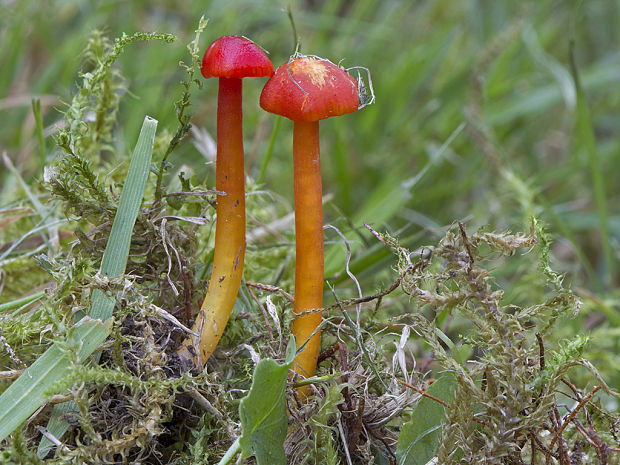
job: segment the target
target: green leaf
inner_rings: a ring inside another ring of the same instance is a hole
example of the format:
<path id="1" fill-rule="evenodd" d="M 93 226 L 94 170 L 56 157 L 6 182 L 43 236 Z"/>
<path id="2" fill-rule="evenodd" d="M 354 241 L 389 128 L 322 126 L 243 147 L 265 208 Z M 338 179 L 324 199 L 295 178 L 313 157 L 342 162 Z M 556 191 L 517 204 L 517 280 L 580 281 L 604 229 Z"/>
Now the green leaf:
<path id="1" fill-rule="evenodd" d="M 239 440 L 243 458 L 255 455 L 258 465 L 286 465 L 286 459 L 283 446 L 287 430 L 287 415 L 285 397 L 286 382 L 295 349 L 294 338 L 290 339 L 294 342 L 289 344 L 287 351 L 287 362 L 281 365 L 271 359 L 263 359 L 257 365 L 254 372 L 252 385 L 249 394 L 241 400 L 239 410 L 243 433 Z"/>
<path id="2" fill-rule="evenodd" d="M 55 343 L 40 357 L 15 381 L 0 395 L 0 441 L 4 439 L 40 407 L 53 394 L 52 389 L 68 375 L 72 367 L 64 344 Z M 125 269 L 133 228 L 143 196 L 152 152 L 157 121 L 147 116 L 144 121 L 130 165 L 127 177 L 101 266 L 101 274 L 111 277 L 121 275 Z M 69 347 L 78 354 L 78 360 L 85 361 L 105 340 L 111 329 L 111 319 L 114 301 L 99 290 L 94 290 L 92 297 L 93 304 L 89 316 L 82 319 L 68 331 L 67 340 Z"/>
<path id="3" fill-rule="evenodd" d="M 472 354 L 473 349 L 472 345 L 466 344 L 456 344 L 452 351 L 452 355 L 455 360 L 460 364 L 464 366 L 469 358 Z"/>
<path id="4" fill-rule="evenodd" d="M 412 414 L 412 419 L 404 425 L 399 436 L 396 454 L 399 465 L 425 465 L 436 455 L 441 435 L 441 431 L 445 422 L 445 407 L 437 401 L 427 397 L 422 397 L 416 406 Z M 430 386 L 427 393 L 444 401 L 450 403 L 453 397 L 456 384 L 455 376 L 451 373 L 446 373 Z"/>

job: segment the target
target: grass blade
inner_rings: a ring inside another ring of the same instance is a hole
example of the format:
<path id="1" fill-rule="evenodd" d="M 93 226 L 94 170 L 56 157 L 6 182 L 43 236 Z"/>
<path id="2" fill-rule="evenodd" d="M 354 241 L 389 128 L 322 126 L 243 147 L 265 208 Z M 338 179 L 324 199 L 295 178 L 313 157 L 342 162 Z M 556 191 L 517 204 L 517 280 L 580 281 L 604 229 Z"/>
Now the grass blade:
<path id="1" fill-rule="evenodd" d="M 15 309 L 29 305 L 41 299 L 47 295 L 45 291 L 41 291 L 34 294 L 17 299 L 6 303 L 0 304 L 0 313 L 9 310 Z"/>
<path id="2" fill-rule="evenodd" d="M 113 224 L 108 242 L 102 261 L 100 272 L 103 276 L 115 277 L 124 273 L 128 256 L 132 232 L 143 197 L 149 170 L 157 122 L 146 116 L 138 142 L 135 148 L 119 203 L 118 211 Z M 47 428 L 52 435 L 60 439 L 68 429 L 69 425 L 64 419 L 66 413 L 78 409 L 73 400 L 54 406 Z M 105 321 L 111 316 L 114 306 L 114 300 L 108 297 L 101 291 L 97 289 L 93 291 L 92 299 L 93 303 L 89 316 Z M 37 453 L 40 458 L 45 457 L 54 444 L 45 436 L 41 440 Z"/>
<path id="3" fill-rule="evenodd" d="M 274 147 L 276 138 L 281 122 L 282 117 L 278 115 L 275 120 L 274 126 L 271 134 L 266 152 L 263 161 L 261 165 L 260 172 L 258 177 L 256 183 L 260 185 L 264 180 L 266 172 L 267 167 L 269 163 Z"/>
<path id="4" fill-rule="evenodd" d="M 104 276 L 115 277 L 124 273 L 126 265 L 133 229 L 143 197 L 150 166 L 157 121 L 147 116 L 144 121 L 130 164 L 128 172 L 119 203 L 118 211 L 113 224 L 107 246 L 101 263 L 101 272 Z"/>
<path id="5" fill-rule="evenodd" d="M 40 101 L 39 99 L 32 99 L 32 107 L 35 120 L 36 128 L 36 132 L 39 148 L 39 156 L 40 170 L 42 174 L 46 163 L 46 157 L 45 142 L 43 128 L 41 108 Z"/>
<path id="6" fill-rule="evenodd" d="M 11 433 L 44 403 L 50 395 L 49 391 L 66 376 L 70 373 L 71 367 L 66 352 L 60 343 L 55 343 L 40 357 L 14 382 L 0 395 L 0 440 L 4 439 Z M 85 318 L 70 330 L 69 339 L 70 347 L 74 347 L 79 353 L 79 359 L 82 360 L 89 356 L 106 338 L 111 328 L 111 324 L 104 325 L 101 321 Z"/>
<path id="7" fill-rule="evenodd" d="M 140 135 L 131 160 L 128 173 L 101 266 L 101 273 L 105 276 L 114 277 L 122 274 L 125 269 L 133 228 L 143 196 L 151 160 L 157 121 L 147 116 L 144 121 Z M 24 372 L 0 397 L 0 442 L 10 434 L 45 402 L 53 389 L 72 369 L 63 343 L 55 343 Z M 104 342 L 111 328 L 111 319 L 114 300 L 98 290 L 94 290 L 92 298 L 93 303 L 89 317 L 84 318 L 69 330 L 67 341 L 70 349 L 74 349 L 79 355 L 79 360 L 84 361 Z"/>
<path id="8" fill-rule="evenodd" d="M 588 156 L 588 164 L 590 168 L 597 211 L 599 219 L 604 262 L 604 277 L 603 282 L 609 285 L 614 282 L 615 269 L 614 262 L 614 255 L 611 246 L 609 232 L 606 193 L 604 178 L 602 172 L 598 153 L 596 145 L 596 140 L 590 115 L 590 113 L 584 93 L 580 83 L 579 74 L 574 55 L 574 44 L 571 42 L 570 60 L 577 99 L 577 129 Z"/>

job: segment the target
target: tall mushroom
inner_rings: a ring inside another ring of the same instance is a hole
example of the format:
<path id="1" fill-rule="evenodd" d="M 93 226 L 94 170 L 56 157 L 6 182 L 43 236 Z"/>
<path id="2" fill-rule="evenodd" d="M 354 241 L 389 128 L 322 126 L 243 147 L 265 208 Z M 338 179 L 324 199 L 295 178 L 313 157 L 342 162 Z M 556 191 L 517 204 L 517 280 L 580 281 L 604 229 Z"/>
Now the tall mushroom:
<path id="1" fill-rule="evenodd" d="M 206 51 L 202 63 L 201 72 L 205 78 L 219 77 L 217 123 L 216 189 L 225 194 L 217 197 L 217 213 L 213 267 L 207 294 L 192 329 L 200 338 L 190 337 L 184 341 L 178 352 L 181 357 L 189 359 L 197 366 L 202 367 L 213 352 L 223 333 L 236 299 L 242 275 L 245 247 L 245 211 L 244 156 L 242 126 L 242 78 L 247 77 L 267 77 L 273 75 L 274 67 L 261 48 L 247 38 L 235 36 L 223 36 L 212 43 Z"/>
<path id="2" fill-rule="evenodd" d="M 294 313 L 298 315 L 293 322 L 292 331 L 295 336 L 298 348 L 305 343 L 305 347 L 295 360 L 294 371 L 305 378 L 315 374 L 320 342 L 319 326 L 322 318 L 321 313 L 308 311 L 322 308 L 324 268 L 322 198 L 319 139 L 319 120 L 354 112 L 360 105 L 357 82 L 345 70 L 325 59 L 308 56 L 299 56 L 280 66 L 266 84 L 261 94 L 260 105 L 266 111 L 287 117 L 294 121 L 293 134 L 294 189 L 296 248 L 295 291 Z M 308 390 L 302 390 L 302 394 L 307 394 Z"/>

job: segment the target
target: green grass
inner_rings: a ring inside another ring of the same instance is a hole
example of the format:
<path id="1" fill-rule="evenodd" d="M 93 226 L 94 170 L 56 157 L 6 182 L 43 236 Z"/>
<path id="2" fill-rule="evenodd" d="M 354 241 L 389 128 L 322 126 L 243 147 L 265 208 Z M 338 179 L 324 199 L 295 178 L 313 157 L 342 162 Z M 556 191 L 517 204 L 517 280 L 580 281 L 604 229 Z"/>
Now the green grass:
<path id="1" fill-rule="evenodd" d="M 579 316 L 564 319 L 548 336 L 550 344 L 585 334 L 592 336 L 582 355 L 594 364 L 610 386 L 619 386 L 620 254 L 620 184 L 617 180 L 620 163 L 620 5 L 617 1 L 537 0 L 518 2 L 507 0 L 329 0 L 226 0 L 171 2 L 22 1 L 0 3 L 0 242 L 0 309 L 13 320 L 0 328 L 9 345 L 25 344 L 17 351 L 28 365 L 44 351 L 34 334 L 48 327 L 48 345 L 63 333 L 72 313 L 90 299 L 89 277 L 99 266 L 135 140 L 146 113 L 159 121 L 143 208 L 136 224 L 136 234 L 154 243 L 162 237 L 154 199 L 157 172 L 178 127 L 176 104 L 183 96 L 188 75 L 178 62 L 192 63 L 186 44 L 191 43 L 201 15 L 210 20 L 197 45 L 200 55 L 211 41 L 224 34 L 246 35 L 266 49 L 276 67 L 288 59 L 295 45 L 286 9 L 290 5 L 303 53 L 320 55 L 346 67 L 357 65 L 369 67 L 377 102 L 357 113 L 321 122 L 321 141 L 326 221 L 347 236 L 352 252 L 350 267 L 366 296 L 378 292 L 396 280 L 397 259 L 362 224 L 391 235 L 410 251 L 435 246 L 449 228 L 463 220 L 468 231 L 528 231 L 535 215 L 553 238 L 550 263 L 583 302 Z M 271 224 L 292 211 L 292 122 L 263 113 L 257 102 L 264 80 L 244 80 L 244 129 L 248 183 L 248 230 Z M 292 221 L 273 235 L 267 234 L 248 245 L 244 278 L 293 291 Z M 127 271 L 142 293 L 167 311 L 185 304 L 165 286 L 170 254 L 172 282 L 183 282 L 173 253 L 138 241 L 130 253 Z M 212 253 L 212 227 L 169 219 L 169 239 L 186 260 L 194 305 L 203 295 Z M 192 132 L 170 151 L 162 192 L 214 188 L 214 166 L 195 146 Z M 507 303 L 525 306 L 544 301 L 549 290 L 530 256 L 495 262 L 491 272 Z M 129 43 L 119 55 L 111 73 L 93 93 L 80 93 L 83 72 L 95 72 L 106 40 L 143 31 L 174 34 L 179 39 Z M 44 178 L 72 146 L 88 164 L 67 186 L 79 187 L 73 210 L 52 194 Z M 188 85 L 190 123 L 215 137 L 217 84 L 196 74 L 203 86 Z M 345 250 L 338 236 L 327 230 L 326 273 L 343 302 L 357 295 L 355 285 L 344 272 Z M 240 315 L 223 341 L 233 347 L 263 315 L 245 290 L 237 304 Z M 399 290 L 367 319 L 378 327 L 391 326 L 414 305 Z M 203 199 L 191 198 L 177 204 L 169 197 L 170 209 L 160 213 L 191 218 L 215 213 Z M 101 122 L 101 139 L 56 143 L 58 128 L 75 135 L 81 120 Z M 67 127 L 64 115 L 74 95 L 90 101 L 94 110 L 72 120 L 77 127 Z M 250 361 L 235 370 L 239 389 L 249 389 Z M 455 341 L 472 326 L 456 316 L 448 334 Z M 584 389 L 595 381 L 586 371 L 575 371 L 574 382 Z M 19 368 L 0 346 L 0 371 Z M 416 341 L 412 353 L 425 360 L 429 346 Z M 57 285 L 54 299 L 39 299 L 43 288 Z M 290 312 L 282 311 L 282 329 L 290 327 Z M 394 344 L 386 342 L 385 358 L 390 361 Z M 336 302 L 326 284 L 326 306 Z M 208 421 L 201 426 L 203 432 L 215 428 Z M 88 42 L 92 57 L 83 55 Z M 112 332 L 122 340 L 120 326 Z M 273 297 L 279 309 L 285 302 Z"/>

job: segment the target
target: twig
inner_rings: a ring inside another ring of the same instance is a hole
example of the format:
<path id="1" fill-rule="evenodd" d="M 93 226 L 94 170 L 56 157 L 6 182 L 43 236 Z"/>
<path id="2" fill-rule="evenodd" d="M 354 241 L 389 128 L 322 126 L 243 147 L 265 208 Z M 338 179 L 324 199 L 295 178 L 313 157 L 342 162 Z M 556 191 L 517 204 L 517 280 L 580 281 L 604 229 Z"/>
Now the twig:
<path id="1" fill-rule="evenodd" d="M 16 379 L 23 373 L 23 370 L 10 370 L 6 371 L 0 371 L 0 380 L 5 379 L 9 380 Z"/>
<path id="2" fill-rule="evenodd" d="M 348 387 L 349 378 L 348 374 L 349 370 L 346 350 L 346 346 L 342 342 L 338 342 L 336 345 L 339 352 L 342 370 L 343 370 L 342 383 L 343 386 L 342 393 L 346 403 L 348 411 L 352 411 L 353 407 Z"/>
<path id="3" fill-rule="evenodd" d="M 250 287 L 254 287 L 259 289 L 269 291 L 267 292 L 279 293 L 285 297 L 290 303 L 294 303 L 294 297 L 282 289 L 278 287 L 259 283 L 251 282 L 246 282 L 246 286 Z"/>
<path id="4" fill-rule="evenodd" d="M 533 441 L 535 442 L 539 449 L 543 451 L 546 455 L 548 461 L 550 457 L 552 457 L 558 459 L 559 455 L 555 453 L 544 445 L 531 429 L 530 431 L 529 429 L 528 433 Z"/>
<path id="5" fill-rule="evenodd" d="M 451 408 L 451 404 L 425 392 L 425 391 L 410 384 L 404 381 L 397 379 L 398 382 L 403 385 L 419 393 L 420 394 L 437 402 L 444 406 L 444 407 Z"/>
<path id="6" fill-rule="evenodd" d="M 619 445 L 620 444 L 620 440 L 619 440 L 615 429 L 615 425 L 620 423 L 620 419 L 614 416 L 602 409 L 594 403 L 589 406 L 599 412 L 603 416 L 608 418 L 610 422 L 610 433 Z M 574 392 L 577 397 L 577 401 L 581 400 L 581 395 L 579 389 L 571 383 L 562 377 L 561 381 L 565 384 Z M 588 409 L 584 412 L 586 413 L 588 422 L 591 422 L 588 414 Z"/>
<path id="7" fill-rule="evenodd" d="M 391 240 L 386 238 L 376 231 L 364 221 L 364 226 L 381 242 L 390 247 L 398 250 L 403 256 L 407 260 L 408 265 L 413 266 L 410 258 L 410 254 L 408 250 L 401 246 L 397 243 Z"/>
<path id="8" fill-rule="evenodd" d="M 204 410 L 212 414 L 220 420 L 223 421 L 224 419 L 222 414 L 201 394 L 194 388 L 194 387 L 190 386 L 187 388 L 187 392 L 198 404 Z"/>
<path id="9" fill-rule="evenodd" d="M 596 446 L 595 446 L 599 460 L 602 465 L 606 465 L 608 462 L 608 452 L 610 448 L 601 438 L 599 438 L 595 431 L 592 427 L 588 427 L 588 433 L 591 438 L 595 442 Z"/>
<path id="10" fill-rule="evenodd" d="M 416 271 L 418 267 L 419 263 L 406 268 L 400 275 L 392 284 L 389 288 L 383 290 L 378 293 L 368 296 L 359 298 L 351 299 L 347 299 L 340 301 L 342 305 L 349 306 L 356 305 L 372 301 L 376 299 L 379 299 L 391 293 L 401 284 L 402 280 L 406 274 L 412 271 Z M 325 306 L 325 310 L 330 310 L 336 308 L 341 305 L 337 303 L 326 307 Z"/>
<path id="11" fill-rule="evenodd" d="M 200 336 L 199 335 L 179 322 L 175 317 L 165 310 L 153 304 L 149 305 L 157 314 L 173 324 L 177 326 L 186 332 L 196 337 Z"/>
<path id="12" fill-rule="evenodd" d="M 404 381 L 397 379 L 398 382 L 403 385 L 417 392 L 423 396 L 431 399 L 439 403 L 445 407 L 451 409 L 451 404 L 425 392 L 425 391 L 410 384 Z M 490 427 L 489 423 L 483 420 L 474 417 L 473 420 L 474 421 L 485 426 Z"/>
<path id="13" fill-rule="evenodd" d="M 570 465 L 570 456 L 569 458 L 566 442 L 562 436 L 559 436 L 558 450 L 559 456 L 560 465 Z M 557 403 L 555 403 L 553 409 L 552 414 L 554 422 L 553 423 L 555 428 L 557 432 L 561 423 L 561 416 L 557 407 Z M 550 446 L 551 449 L 553 447 L 553 443 Z"/>
<path id="14" fill-rule="evenodd" d="M 573 424 L 577 430 L 584 438 L 590 445 L 596 448 L 597 446 L 596 442 L 593 439 L 592 440 L 582 424 L 581 424 L 576 418 L 572 420 Z"/>
<path id="15" fill-rule="evenodd" d="M 336 343 L 330 347 L 319 354 L 317 360 L 317 364 L 321 363 L 327 359 L 333 356 L 336 351 L 340 347 L 338 347 L 340 343 Z"/>
<path id="16" fill-rule="evenodd" d="M 465 230 L 464 224 L 462 222 L 458 222 L 459 228 L 461 233 L 463 244 L 465 248 L 469 258 L 468 271 L 472 272 L 471 271 L 472 266 L 474 262 L 474 256 L 472 251 L 472 247 Z"/>
<path id="17" fill-rule="evenodd" d="M 35 426 L 35 428 L 44 436 L 57 447 L 62 447 L 63 445 L 58 438 L 55 437 L 48 429 L 43 427 L 39 425 Z"/>
<path id="18" fill-rule="evenodd" d="M 270 339 L 273 343 L 274 339 L 273 332 L 266 309 L 264 307 L 260 301 L 253 292 L 251 288 L 246 281 L 246 287 L 250 295 L 254 301 L 260 309 L 262 311 L 266 326 L 269 333 Z"/>
<path id="19" fill-rule="evenodd" d="M 540 369 L 541 371 L 545 369 L 545 350 L 543 341 L 541 336 L 539 332 L 536 332 L 536 337 L 538 341 L 539 347 L 539 359 Z"/>
<path id="20" fill-rule="evenodd" d="M 227 431 L 230 436 L 233 436 L 234 431 L 222 413 L 218 410 L 196 389 L 192 386 L 187 387 L 187 392 L 192 399 L 196 401 L 199 406 L 204 410 L 210 413 L 214 416 L 223 424 Z"/>
<path id="21" fill-rule="evenodd" d="M 610 423 L 610 433 L 618 445 L 619 443 L 620 445 L 620 441 L 618 438 L 616 427 L 616 425 L 620 423 L 620 419 L 615 419 L 614 421 Z M 596 407 L 599 411 L 600 412 L 602 412 L 607 415 L 610 416 L 607 412 L 602 411 L 600 408 Z"/>
<path id="22" fill-rule="evenodd" d="M 591 398 L 600 388 L 600 386 L 595 386 L 593 390 L 584 397 L 563 422 L 559 429 L 556 432 L 551 442 L 549 447 L 552 448 L 557 440 L 568 425 L 571 422 L 578 412 Z"/>
<path id="23" fill-rule="evenodd" d="M 49 404 L 58 404 L 66 402 L 72 399 L 73 398 L 72 394 L 56 394 L 58 395 L 54 395 L 46 402 Z"/>
<path id="24" fill-rule="evenodd" d="M 366 421 L 363 421 L 364 425 L 365 425 L 367 430 L 373 437 L 377 439 L 383 444 L 390 456 L 387 457 L 391 465 L 397 465 L 397 458 L 389 444 L 388 444 L 386 439 L 380 436 L 371 428 L 366 424 Z"/>
<path id="25" fill-rule="evenodd" d="M 404 278 L 408 273 L 416 271 L 427 264 L 426 259 L 415 264 L 410 264 L 389 287 L 375 294 L 368 296 L 358 298 L 341 300 L 341 301 L 323 308 L 327 311 L 344 306 L 351 306 L 369 302 L 380 299 L 396 290 Z M 253 282 L 247 282 L 246 285 L 271 292 L 279 293 L 285 297 L 289 302 L 294 303 L 294 297 L 279 287 Z M 398 246 L 384 240 L 381 241 L 397 248 Z M 370 226 L 366 226 L 372 231 L 374 231 Z M 311 313 L 315 313 L 315 309 L 312 309 Z"/>
<path id="26" fill-rule="evenodd" d="M 357 411 L 354 422 L 352 426 L 352 431 L 350 443 L 350 447 L 355 450 L 359 441 L 361 431 L 363 423 L 363 416 L 365 404 L 365 396 L 360 396 L 358 400 Z"/>
<path id="27" fill-rule="evenodd" d="M 206 197 L 214 195 L 222 196 L 226 196 L 227 194 L 226 192 L 215 190 L 206 190 L 204 191 L 180 192 L 176 192 L 165 194 L 164 197 L 181 197 L 179 196 L 188 197 Z"/>

